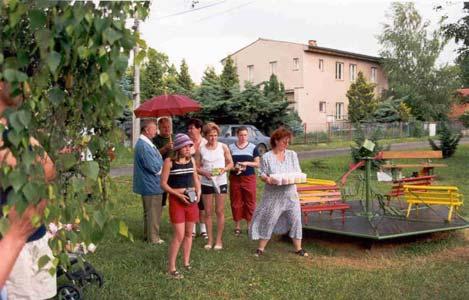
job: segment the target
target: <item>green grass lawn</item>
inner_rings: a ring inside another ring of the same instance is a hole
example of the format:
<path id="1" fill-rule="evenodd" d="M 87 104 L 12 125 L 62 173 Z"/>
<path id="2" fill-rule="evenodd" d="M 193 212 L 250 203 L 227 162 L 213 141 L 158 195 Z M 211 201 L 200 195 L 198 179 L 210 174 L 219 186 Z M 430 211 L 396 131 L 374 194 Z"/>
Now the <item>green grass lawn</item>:
<path id="1" fill-rule="evenodd" d="M 112 192 L 117 202 L 115 214 L 126 221 L 135 238 L 135 243 L 116 237 L 110 237 L 98 245 L 97 253 L 86 256 L 105 277 L 105 284 L 102 288 L 88 287 L 85 293 L 86 299 L 156 299 L 160 298 L 193 299 L 219 298 L 224 299 L 384 299 L 466 299 L 469 294 L 469 232 L 463 231 L 436 234 L 395 242 L 386 242 L 375 245 L 371 250 L 363 247 L 361 242 L 305 231 L 304 247 L 311 253 L 309 259 L 293 255 L 291 243 L 277 237 L 268 245 L 265 257 L 255 258 L 252 253 L 256 248 L 256 243 L 247 239 L 245 232 L 240 238 L 233 235 L 234 228 L 228 202 L 226 202 L 226 225 L 223 251 L 217 252 L 203 250 L 204 240 L 195 238 L 192 254 L 193 270 L 184 272 L 185 279 L 179 281 L 173 280 L 166 275 L 167 253 L 171 232 L 166 208 L 162 225 L 162 237 L 168 242 L 164 245 L 154 246 L 142 243 L 142 211 L 140 198 L 132 193 L 130 177 L 115 178 L 116 189 Z M 457 185 L 468 196 L 469 189 L 466 185 L 469 177 L 469 146 L 461 146 L 455 157 L 445 161 L 450 167 L 437 170 L 441 183 Z M 311 176 L 316 178 L 337 179 L 342 174 L 349 162 L 349 156 L 323 159 L 320 169 L 312 169 L 313 163 L 309 161 L 302 161 L 302 167 Z M 469 211 L 467 207 L 462 212 L 467 216 Z"/>
<path id="2" fill-rule="evenodd" d="M 133 149 L 128 147 L 126 147 L 123 145 L 116 145 L 116 159 L 111 162 L 111 167 L 116 168 L 114 167 L 119 167 L 131 165 L 133 164 Z"/>

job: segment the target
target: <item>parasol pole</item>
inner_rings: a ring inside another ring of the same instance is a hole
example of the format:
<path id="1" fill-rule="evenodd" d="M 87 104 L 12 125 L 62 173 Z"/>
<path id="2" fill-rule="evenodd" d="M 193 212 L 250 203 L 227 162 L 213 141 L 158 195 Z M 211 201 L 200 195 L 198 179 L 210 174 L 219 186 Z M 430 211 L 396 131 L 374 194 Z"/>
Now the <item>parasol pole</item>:
<path id="1" fill-rule="evenodd" d="M 133 112 L 140 104 L 140 65 L 136 62 L 139 51 L 139 47 L 137 42 L 134 48 L 134 81 L 133 104 Z M 140 132 L 140 119 L 136 117 L 134 113 L 132 115 L 132 147 L 134 147 L 137 142 Z M 138 13 L 136 12 L 135 15 L 134 26 L 133 28 L 138 35 L 139 25 Z"/>
<path id="2" fill-rule="evenodd" d="M 169 143 L 170 143 L 174 142 L 172 141 L 173 127 L 173 120 L 171 116 L 168 117 L 170 121 L 170 130 L 169 139 Z"/>

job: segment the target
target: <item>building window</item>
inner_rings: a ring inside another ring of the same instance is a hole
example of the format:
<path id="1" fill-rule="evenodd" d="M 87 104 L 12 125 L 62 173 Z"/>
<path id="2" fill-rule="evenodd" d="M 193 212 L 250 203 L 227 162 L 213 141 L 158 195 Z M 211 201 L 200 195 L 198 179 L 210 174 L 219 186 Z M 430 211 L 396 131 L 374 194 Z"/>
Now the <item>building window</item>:
<path id="1" fill-rule="evenodd" d="M 343 120 L 344 118 L 344 103 L 342 102 L 336 102 L 336 107 L 335 116 L 336 120 Z"/>
<path id="2" fill-rule="evenodd" d="M 270 68 L 271 74 L 276 75 L 277 73 L 277 61 L 273 61 L 271 62 L 270 63 Z"/>
<path id="3" fill-rule="evenodd" d="M 324 112 L 325 114 L 326 110 L 326 103 L 325 101 L 321 101 L 320 103 L 319 101 L 319 112 Z"/>
<path id="4" fill-rule="evenodd" d="M 253 75 L 254 69 L 254 65 L 249 65 L 248 67 L 247 65 L 248 71 L 248 81 L 253 82 Z"/>
<path id="5" fill-rule="evenodd" d="M 293 70 L 299 70 L 299 58 L 293 58 Z"/>
<path id="6" fill-rule="evenodd" d="M 356 77 L 356 65 L 354 64 L 350 64 L 349 68 L 350 74 L 350 81 L 355 81 Z"/>
<path id="7" fill-rule="evenodd" d="M 323 59 L 319 59 L 319 69 L 320 71 L 324 71 L 324 63 Z"/>
<path id="8" fill-rule="evenodd" d="M 377 83 L 377 68 L 375 67 L 371 67 L 371 82 L 376 83 Z"/>
<path id="9" fill-rule="evenodd" d="M 340 62 L 336 62 L 336 67 L 335 78 L 338 80 L 343 80 L 344 67 L 344 63 Z"/>

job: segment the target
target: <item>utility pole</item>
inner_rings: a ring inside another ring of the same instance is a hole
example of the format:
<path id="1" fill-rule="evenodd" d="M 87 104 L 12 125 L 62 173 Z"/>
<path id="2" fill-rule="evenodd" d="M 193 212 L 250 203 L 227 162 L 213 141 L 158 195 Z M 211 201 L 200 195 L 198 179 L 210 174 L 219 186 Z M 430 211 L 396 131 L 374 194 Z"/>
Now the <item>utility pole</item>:
<path id="1" fill-rule="evenodd" d="M 133 104 L 133 112 L 140 104 L 140 67 L 137 62 L 137 58 L 139 51 L 139 47 L 137 43 L 134 48 L 134 81 Z M 140 119 L 136 117 L 132 111 L 132 148 L 134 147 L 139 137 L 140 131 Z M 134 22 L 134 30 L 136 34 L 138 34 L 139 26 L 139 22 L 138 15 L 136 12 L 136 16 Z"/>

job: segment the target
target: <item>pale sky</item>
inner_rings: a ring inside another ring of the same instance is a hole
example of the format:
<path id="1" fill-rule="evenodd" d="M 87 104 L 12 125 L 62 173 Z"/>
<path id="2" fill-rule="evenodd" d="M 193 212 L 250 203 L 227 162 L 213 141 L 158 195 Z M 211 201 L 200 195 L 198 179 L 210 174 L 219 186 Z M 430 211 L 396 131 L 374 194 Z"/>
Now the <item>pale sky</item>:
<path id="1" fill-rule="evenodd" d="M 167 54 L 171 62 L 179 68 L 182 59 L 186 58 L 193 81 L 199 82 L 207 66 L 214 66 L 218 72 L 222 69 L 220 60 L 261 37 L 263 38 L 301 43 L 306 44 L 309 39 L 317 40 L 319 46 L 371 55 L 378 55 L 379 47 L 376 36 L 380 34 L 384 23 L 391 22 L 386 17 L 391 1 L 379 0 L 351 0 L 347 1 L 331 0 L 326 1 L 308 0 L 199 0 L 193 10 L 191 0 L 153 0 L 150 17 L 141 26 L 141 33 L 149 46 Z M 438 4 L 443 4 L 452 20 L 456 20 L 463 16 L 463 1 L 416 1 L 416 7 L 424 20 L 429 20 L 434 27 L 442 14 L 432 9 Z M 457 47 L 451 41 L 440 58 L 438 63 L 452 63 L 456 55 L 453 50 Z"/>

